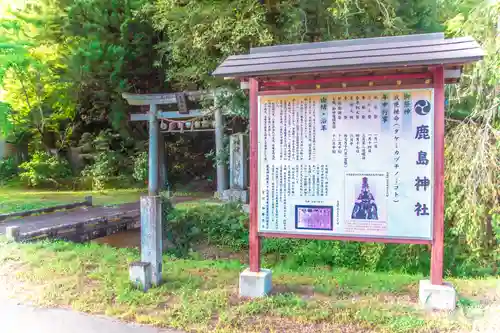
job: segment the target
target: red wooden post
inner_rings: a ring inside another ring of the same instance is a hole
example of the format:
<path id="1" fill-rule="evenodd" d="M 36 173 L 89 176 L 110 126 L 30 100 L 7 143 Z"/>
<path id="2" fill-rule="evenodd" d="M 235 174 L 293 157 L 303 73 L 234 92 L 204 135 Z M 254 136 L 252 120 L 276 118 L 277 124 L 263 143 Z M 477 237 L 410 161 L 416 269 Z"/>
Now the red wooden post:
<path id="1" fill-rule="evenodd" d="M 258 233 L 258 199 L 259 195 L 258 190 L 258 96 L 259 84 L 257 80 L 253 78 L 249 80 L 250 90 L 249 98 L 250 112 L 250 162 L 249 185 L 250 189 L 249 218 L 249 250 L 250 272 L 260 272 L 260 239 Z"/>
<path id="2" fill-rule="evenodd" d="M 434 285 L 442 285 L 443 281 L 443 267 L 444 245 L 444 159 L 445 111 L 444 105 L 445 101 L 444 90 L 444 69 L 442 65 L 434 69 L 434 164 L 434 181 L 433 226 L 433 240 L 431 258 L 431 283 Z"/>

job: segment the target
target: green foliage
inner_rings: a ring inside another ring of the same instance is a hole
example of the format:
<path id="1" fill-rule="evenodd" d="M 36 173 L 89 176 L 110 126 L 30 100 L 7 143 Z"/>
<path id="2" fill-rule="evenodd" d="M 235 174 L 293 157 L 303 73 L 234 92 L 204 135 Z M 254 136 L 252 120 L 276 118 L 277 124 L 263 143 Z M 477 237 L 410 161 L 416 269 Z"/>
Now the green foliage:
<path id="1" fill-rule="evenodd" d="M 148 153 L 146 152 L 139 152 L 134 158 L 133 174 L 133 178 L 137 181 L 141 183 L 145 183 L 147 181 L 148 177 Z"/>
<path id="2" fill-rule="evenodd" d="M 52 156 L 45 152 L 39 151 L 34 153 L 30 160 L 19 165 L 21 171 L 20 175 L 21 179 L 27 183 L 27 185 L 34 187 L 42 185 L 50 185 L 58 187 L 60 185 L 60 181 L 71 176 L 71 171 L 67 162 L 55 156 Z"/>
<path id="3" fill-rule="evenodd" d="M 212 162 L 205 157 L 205 152 L 211 150 L 214 146 L 214 138 L 213 134 L 200 133 L 195 136 L 166 135 L 166 152 L 167 160 L 168 180 L 170 184 L 181 183 L 189 183 L 196 179 L 205 178 L 213 173 Z"/>
<path id="4" fill-rule="evenodd" d="M 154 28 L 166 35 L 166 41 L 158 44 L 157 48 L 160 54 L 167 64 L 165 69 L 168 80 L 181 86 L 214 81 L 210 74 L 222 59 L 233 54 L 246 52 L 250 46 L 265 45 L 272 43 L 272 36 L 269 31 L 266 22 L 265 8 L 254 0 L 225 0 L 221 1 L 203 0 L 156 0 L 153 7 L 149 6 L 145 9 L 151 16 Z"/>
<path id="5" fill-rule="evenodd" d="M 357 0 L 329 1 L 287 0 L 289 1 L 269 1 L 269 11 L 274 19 L 270 22 L 274 28 L 275 40 L 279 43 L 291 43 L 325 41 L 335 39 L 357 38 L 407 34 L 408 33 L 436 31 L 439 27 L 436 18 L 436 6 L 435 1 L 429 0 L 409 1 L 379 0 L 361 1 Z"/>
<path id="6" fill-rule="evenodd" d="M 10 118 L 11 114 L 11 110 L 10 106 L 6 103 L 0 101 L 0 136 L 4 137 L 8 137 L 10 133 L 11 135 L 12 129 L 12 122 Z"/>
<path id="7" fill-rule="evenodd" d="M 187 255 L 194 245 L 198 242 L 205 241 L 210 244 L 228 247 L 236 251 L 241 250 L 248 246 L 248 218 L 246 214 L 243 214 L 237 205 L 206 205 L 177 209 L 172 209 L 165 198 L 163 210 L 164 222 L 163 229 L 172 247 L 172 251 L 178 255 Z"/>
<path id="8" fill-rule="evenodd" d="M 122 186 L 131 185 L 127 179 L 132 173 L 133 163 L 132 159 L 128 155 L 134 143 L 129 140 L 123 140 L 121 136 L 110 130 L 106 130 L 100 132 L 95 138 L 91 139 L 93 150 L 90 154 L 92 162 L 86 166 L 82 172 L 82 177 L 90 179 L 92 184 L 92 189 L 97 190 L 103 190 L 112 179 L 118 179 L 125 183 Z"/>
<path id="9" fill-rule="evenodd" d="M 430 247 L 423 245 L 369 243 L 311 240 L 266 238 L 262 240 L 262 254 L 270 264 L 279 262 L 281 266 L 296 270 L 302 267 L 342 267 L 359 270 L 372 271 L 395 271 L 413 274 L 417 273 L 427 275 L 430 269 Z M 241 207 L 233 204 L 217 205 L 199 205 L 186 208 L 172 208 L 168 203 L 164 212 L 164 230 L 168 236 L 171 252 L 179 256 L 186 256 L 198 244 L 205 244 L 221 247 L 235 252 L 246 251 L 248 247 L 248 215 L 241 211 Z M 455 276 L 483 276 L 496 274 L 496 267 L 481 258 L 473 257 L 461 252 L 460 240 L 447 230 L 445 237 L 445 274 Z"/>
<path id="10" fill-rule="evenodd" d="M 0 159 L 0 183 L 3 183 L 2 184 L 11 179 L 18 173 L 18 166 L 14 158 L 12 157 L 6 157 L 8 158 Z"/>
<path id="11" fill-rule="evenodd" d="M 479 42 L 486 53 L 484 60 L 467 68 L 462 77 L 461 83 L 449 91 L 450 109 L 451 113 L 467 109 L 468 117 L 460 123 L 452 122 L 448 124 L 446 152 L 446 205 L 445 209 L 446 225 L 458 246 L 457 250 L 472 261 L 487 260 L 500 260 L 500 245 L 496 238 L 498 220 L 493 217 L 500 212 L 498 202 L 500 187 L 500 138 L 499 134 L 500 124 L 500 96 L 498 88 L 500 84 L 500 38 L 498 22 L 500 15 L 500 4 L 477 0 L 476 6 L 469 12 L 460 13 L 446 22 L 447 33 L 454 36 L 472 36 Z"/>

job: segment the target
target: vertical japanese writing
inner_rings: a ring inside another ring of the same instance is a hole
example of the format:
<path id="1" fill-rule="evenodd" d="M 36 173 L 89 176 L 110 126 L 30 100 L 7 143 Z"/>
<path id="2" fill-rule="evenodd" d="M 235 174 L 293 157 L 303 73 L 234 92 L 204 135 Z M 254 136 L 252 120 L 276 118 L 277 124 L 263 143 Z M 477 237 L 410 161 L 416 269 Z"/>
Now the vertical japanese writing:
<path id="1" fill-rule="evenodd" d="M 426 141 L 431 139 L 429 126 L 425 124 L 416 125 L 416 130 L 414 139 L 417 141 Z M 425 176 L 416 175 L 414 186 L 416 192 L 426 192 L 431 185 L 430 179 Z M 429 165 L 428 152 L 423 150 L 417 151 L 416 164 L 419 168 L 419 170 L 424 169 Z M 418 117 L 424 122 L 429 115 L 429 112 L 430 106 L 428 101 L 418 101 L 419 110 L 415 112 L 419 115 Z M 422 216 L 429 216 L 430 214 L 428 205 L 429 203 L 417 201 L 414 207 L 415 207 L 414 211 L 417 217 Z M 410 103 L 410 113 L 411 111 L 411 101 Z M 427 109 L 428 105 L 429 109 Z"/>
<path id="2" fill-rule="evenodd" d="M 405 115 L 407 115 L 411 114 L 412 101 L 411 98 L 411 93 L 407 92 L 405 92 L 404 95 L 404 102 L 403 111 Z"/>
<path id="3" fill-rule="evenodd" d="M 283 230 L 287 230 L 287 199 L 290 194 L 290 190 L 289 189 L 290 187 L 289 166 L 283 166 L 283 199 L 282 203 L 283 215 Z"/>
<path id="4" fill-rule="evenodd" d="M 400 110 L 401 106 L 400 99 L 400 93 L 395 93 L 393 99 L 393 128 L 394 150 L 394 167 L 393 171 L 394 175 L 394 195 L 393 202 L 399 202 L 399 198 L 400 176 L 400 160 L 401 156 L 400 149 L 400 132 L 401 126 L 400 121 L 401 117 Z"/>
<path id="5" fill-rule="evenodd" d="M 362 136 L 361 145 L 361 152 L 362 160 L 365 160 L 366 158 L 366 136 L 363 132 Z"/>
<path id="6" fill-rule="evenodd" d="M 264 137 L 267 138 L 269 134 L 268 133 L 268 126 L 269 116 L 268 112 L 269 104 L 267 101 L 265 104 L 264 102 L 263 113 L 263 117 L 262 122 L 263 120 L 264 133 Z M 264 140 L 264 160 L 267 161 L 268 159 L 268 144 L 267 140 Z"/>
<path id="7" fill-rule="evenodd" d="M 291 102 L 289 101 L 286 105 L 286 109 L 284 113 L 285 114 L 284 119 L 284 140 L 286 144 L 285 150 L 284 159 L 289 161 L 291 158 L 291 147 L 290 122 L 289 118 L 291 111 Z"/>
<path id="8" fill-rule="evenodd" d="M 268 229 L 269 227 L 269 217 L 270 197 L 269 189 L 270 177 L 270 169 L 269 165 L 266 165 L 266 183 L 264 184 L 268 185 L 265 188 L 265 201 L 264 199 L 265 205 L 265 211 L 264 218 L 262 222 L 265 223 L 265 228 Z"/>
<path id="9" fill-rule="evenodd" d="M 297 153 L 296 146 L 297 134 L 295 131 L 297 124 L 295 120 L 295 116 L 297 113 L 297 101 L 294 97 L 292 107 L 289 111 L 290 113 L 289 119 L 290 119 L 289 127 L 291 130 L 291 135 L 290 142 L 291 140 L 290 149 L 290 160 L 294 161 L 297 160 Z"/>
<path id="10" fill-rule="evenodd" d="M 344 134 L 344 168 L 347 168 L 348 166 L 348 144 L 347 146 L 348 141 L 347 134 Z"/>
<path id="11" fill-rule="evenodd" d="M 368 134 L 367 137 L 367 152 L 368 154 L 372 152 L 372 134 Z"/>
<path id="12" fill-rule="evenodd" d="M 272 113 L 271 120 L 271 160 L 274 161 L 276 160 L 276 154 L 275 129 L 276 108 L 276 104 L 274 101 L 272 104 L 272 110 L 271 115 Z"/>
<path id="13" fill-rule="evenodd" d="M 383 123 L 387 123 L 389 120 L 389 95 L 385 93 L 382 95 L 381 104 L 381 116 Z"/>
<path id="14" fill-rule="evenodd" d="M 280 161 L 284 160 L 285 149 L 284 138 L 284 132 L 285 128 L 284 119 L 284 114 L 286 110 L 286 106 L 287 102 L 283 99 L 280 104 L 279 115 L 279 134 L 278 132 L 279 138 L 279 145 L 280 149 L 279 154 L 279 159 Z"/>
<path id="15" fill-rule="evenodd" d="M 320 100 L 320 129 L 321 131 L 325 131 L 327 130 L 328 118 L 328 111 L 327 98 L 326 96 L 322 96 Z"/>
<path id="16" fill-rule="evenodd" d="M 332 120 L 331 125 L 332 123 L 332 129 L 336 130 L 336 115 L 337 107 L 335 99 L 335 97 L 333 97 L 332 100 L 332 107 L 331 111 L 332 116 Z"/>
<path id="17" fill-rule="evenodd" d="M 312 107 L 312 143 L 311 156 L 310 160 L 315 160 L 316 158 L 316 137 L 317 119 L 316 104 L 316 100 L 313 100 Z"/>

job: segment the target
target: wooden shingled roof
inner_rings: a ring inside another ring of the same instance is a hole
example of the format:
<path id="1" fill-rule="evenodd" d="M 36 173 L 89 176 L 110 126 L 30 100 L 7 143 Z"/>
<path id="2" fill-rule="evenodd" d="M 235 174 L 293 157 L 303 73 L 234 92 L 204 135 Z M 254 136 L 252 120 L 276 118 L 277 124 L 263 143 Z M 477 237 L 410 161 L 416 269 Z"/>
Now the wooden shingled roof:
<path id="1" fill-rule="evenodd" d="M 445 39 L 443 33 L 426 34 L 346 40 L 314 43 L 286 45 L 252 48 L 249 54 L 229 56 L 213 73 L 214 76 L 229 77 L 252 77 L 282 75 L 304 73 L 319 73 L 327 71 L 349 71 L 353 70 L 402 68 L 417 66 L 443 65 L 455 68 L 466 63 L 474 62 L 483 58 L 484 54 L 477 42 L 472 37 L 464 37 L 449 39 Z"/>

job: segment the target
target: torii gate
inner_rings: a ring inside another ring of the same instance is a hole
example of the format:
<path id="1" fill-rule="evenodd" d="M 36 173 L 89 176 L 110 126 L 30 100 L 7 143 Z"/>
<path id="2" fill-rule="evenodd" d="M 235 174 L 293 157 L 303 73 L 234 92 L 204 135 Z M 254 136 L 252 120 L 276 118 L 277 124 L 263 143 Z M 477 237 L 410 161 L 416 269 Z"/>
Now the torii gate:
<path id="1" fill-rule="evenodd" d="M 206 91 L 193 91 L 189 92 L 148 94 L 137 94 L 123 93 L 122 96 L 130 105 L 149 106 L 148 113 L 131 114 L 130 121 L 149 121 L 149 158 L 148 181 L 148 195 L 141 197 L 140 205 L 141 213 L 141 262 L 131 264 L 130 270 L 131 280 L 136 283 L 140 283 L 145 290 L 152 285 L 157 285 L 161 283 L 162 260 L 162 210 L 159 192 L 164 189 L 167 179 L 167 171 L 165 161 L 164 136 L 160 134 L 160 120 L 168 120 L 183 124 L 193 117 L 200 117 L 204 115 L 200 109 L 188 110 L 187 105 L 187 100 L 196 101 L 206 98 L 214 98 L 214 93 Z M 215 122 L 215 141 L 216 155 L 220 154 L 223 148 L 223 139 L 224 123 L 221 108 L 215 108 L 214 114 Z M 217 164 L 217 191 L 220 195 L 227 187 L 227 173 L 225 165 Z M 157 105 L 174 104 L 178 105 L 178 111 L 160 111 Z M 192 126 L 186 132 L 206 131 L 208 129 L 199 129 Z M 185 132 L 182 128 L 177 132 Z"/>

